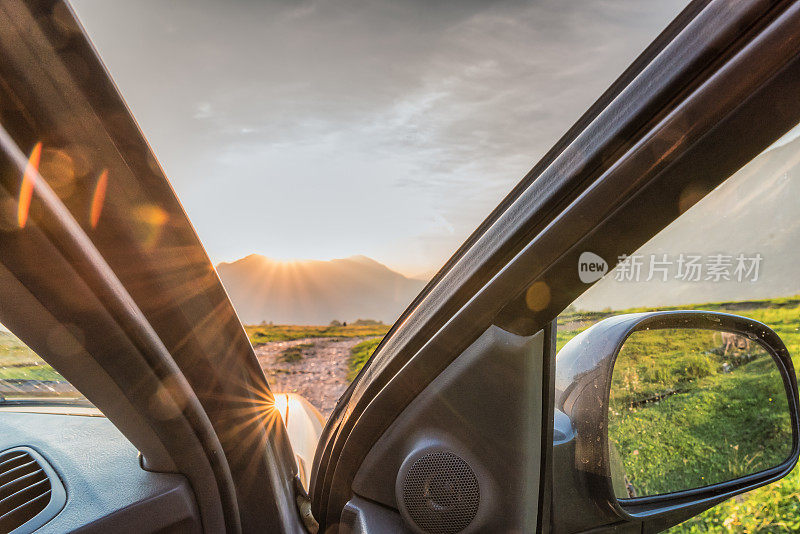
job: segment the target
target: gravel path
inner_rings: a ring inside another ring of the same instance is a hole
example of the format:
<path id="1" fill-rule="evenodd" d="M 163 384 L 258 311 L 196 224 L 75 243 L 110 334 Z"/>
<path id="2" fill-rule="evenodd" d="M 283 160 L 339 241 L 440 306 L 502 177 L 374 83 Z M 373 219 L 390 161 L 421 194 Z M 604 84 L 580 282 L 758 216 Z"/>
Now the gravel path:
<path id="1" fill-rule="evenodd" d="M 273 342 L 255 347 L 255 353 L 268 379 L 273 392 L 292 392 L 303 396 L 317 408 L 326 419 L 332 412 L 339 398 L 348 386 L 347 375 L 348 370 L 347 361 L 352 347 L 367 338 L 306 338 L 289 341 Z M 301 346 L 302 355 L 295 361 L 287 362 L 280 356 L 286 348 Z"/>

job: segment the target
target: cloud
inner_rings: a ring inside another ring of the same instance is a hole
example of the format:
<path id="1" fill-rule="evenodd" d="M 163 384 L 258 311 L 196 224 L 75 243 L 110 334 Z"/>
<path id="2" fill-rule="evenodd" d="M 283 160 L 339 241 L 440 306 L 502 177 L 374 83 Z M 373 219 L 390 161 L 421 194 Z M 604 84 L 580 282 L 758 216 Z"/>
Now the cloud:
<path id="1" fill-rule="evenodd" d="M 196 110 L 194 114 L 193 113 L 193 118 L 198 119 L 207 119 L 212 117 L 211 105 L 207 102 L 201 102 L 196 106 Z"/>
<path id="2" fill-rule="evenodd" d="M 256 250 L 272 256 L 313 257 L 317 241 L 337 241 L 343 249 L 332 256 L 365 253 L 396 266 L 411 252 L 422 271 L 449 255 L 495 205 L 678 12 L 684 3 L 673 0 L 621 1 L 616 0 L 457 2 L 356 0 L 252 2 L 77 0 L 72 3 L 144 130 L 214 259 L 231 258 Z M 235 209 L 235 197 L 222 207 L 205 196 L 232 184 L 256 197 L 279 194 L 307 217 L 338 217 L 309 224 L 285 224 L 289 211 L 278 207 L 230 217 L 224 210 Z M 297 233 L 290 238 L 270 240 L 249 227 L 261 225 Z M 267 247 L 286 247 L 288 242 L 308 242 L 308 250 L 271 250 Z M 242 236 L 234 244 L 229 235 Z"/>

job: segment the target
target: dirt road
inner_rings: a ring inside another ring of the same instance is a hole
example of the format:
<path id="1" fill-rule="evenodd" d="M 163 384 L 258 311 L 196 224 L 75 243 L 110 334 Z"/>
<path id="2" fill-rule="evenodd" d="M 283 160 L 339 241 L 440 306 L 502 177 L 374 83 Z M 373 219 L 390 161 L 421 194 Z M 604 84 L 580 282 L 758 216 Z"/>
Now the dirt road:
<path id="1" fill-rule="evenodd" d="M 325 418 L 329 416 L 348 384 L 347 377 L 348 368 L 347 361 L 352 347 L 367 338 L 305 338 L 289 341 L 268 343 L 255 347 L 255 353 L 269 381 L 273 392 L 292 392 L 300 394 L 317 407 Z M 301 353 L 291 358 L 281 355 L 289 347 L 297 347 Z"/>

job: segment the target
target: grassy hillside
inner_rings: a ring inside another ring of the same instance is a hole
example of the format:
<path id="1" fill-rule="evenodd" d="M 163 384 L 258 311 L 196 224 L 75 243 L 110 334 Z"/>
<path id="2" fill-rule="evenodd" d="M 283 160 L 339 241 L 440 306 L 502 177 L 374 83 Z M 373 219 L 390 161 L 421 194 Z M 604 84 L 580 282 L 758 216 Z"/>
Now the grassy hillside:
<path id="1" fill-rule="evenodd" d="M 377 345 L 377 341 L 388 331 L 390 325 L 378 324 L 350 324 L 346 326 L 261 325 L 244 326 L 253 346 L 269 342 L 295 340 L 293 339 L 330 337 L 337 338 L 373 338 L 357 345 L 353 350 L 359 355 L 350 362 L 351 378 L 355 375 Z M 42 359 L 9 332 L 0 331 L 0 381 L 9 381 L 4 385 L 0 382 L 0 393 L 8 397 L 17 394 L 13 385 L 17 381 L 21 381 L 65 382 L 64 378 Z M 291 351 L 284 356 L 288 361 L 298 356 Z M 368 352 L 364 352 L 365 344 L 370 346 Z M 298 351 L 305 347 L 301 346 L 292 350 Z M 25 396 L 36 394 L 26 391 Z"/>
<path id="2" fill-rule="evenodd" d="M 670 339 L 672 346 L 664 346 L 661 338 L 642 337 L 640 346 L 633 346 L 634 357 L 625 359 L 614 378 L 635 376 L 635 388 L 614 384 L 617 393 L 612 399 L 612 416 L 610 422 L 612 435 L 619 437 L 616 444 L 621 450 L 636 446 L 636 453 L 624 455 L 626 471 L 635 475 L 637 489 L 659 492 L 666 489 L 711 483 L 739 475 L 743 465 L 751 472 L 773 463 L 785 450 L 772 450 L 761 441 L 746 439 L 737 444 L 726 443 L 726 437 L 755 435 L 767 428 L 786 429 L 782 413 L 769 410 L 763 399 L 779 399 L 784 397 L 775 379 L 770 362 L 757 358 L 749 360 L 732 374 L 721 376 L 717 363 L 685 351 L 678 357 L 668 357 L 686 341 L 677 336 Z M 674 528 L 670 532 L 784 532 L 800 530 L 800 470 L 795 470 L 785 479 L 726 502 Z M 721 311 L 750 317 L 771 326 L 781 337 L 795 359 L 795 368 L 800 362 L 800 298 L 785 298 L 768 300 L 701 304 L 690 308 Z M 641 308 L 614 312 L 610 311 L 585 313 L 571 310 L 559 316 L 558 349 L 572 337 L 603 318 L 621 313 L 649 311 Z M 666 397 L 658 403 L 646 404 L 641 401 L 661 392 L 679 390 L 682 394 Z M 642 448 L 642 435 L 658 436 L 652 447 Z M 703 340 L 708 346 L 704 353 L 708 355 L 715 340 Z M 726 448 L 731 454 L 715 455 L 714 451 Z M 709 474 L 717 479 L 704 480 Z M 725 407 L 717 405 L 724 398 Z"/>
<path id="3" fill-rule="evenodd" d="M 64 378 L 16 337 L 7 331 L 0 331 L 0 395 L 7 397 L 22 396 L 57 395 L 62 393 L 47 389 L 33 390 L 29 388 L 22 391 L 18 389 L 20 381 L 65 382 Z"/>
<path id="4" fill-rule="evenodd" d="M 389 325 L 379 324 L 350 324 L 346 326 L 314 326 L 292 325 L 246 325 L 245 329 L 253 346 L 274 341 L 287 341 L 296 339 L 329 337 L 342 338 L 384 336 L 389 329 Z"/>
<path id="5" fill-rule="evenodd" d="M 708 395 L 709 391 L 724 392 L 729 402 L 736 405 L 729 411 L 736 416 L 716 420 L 726 428 L 738 428 L 741 433 L 768 420 L 770 414 L 762 412 L 763 403 L 753 404 L 753 396 L 779 398 L 782 393 L 776 389 L 762 360 L 747 360 L 735 381 L 718 373 L 719 366 L 689 354 L 671 360 L 672 368 L 657 363 L 655 356 L 667 353 L 675 348 L 658 345 L 658 339 L 645 340 L 645 347 L 626 369 L 620 368 L 620 377 L 636 374 L 635 386 L 620 387 L 612 400 L 618 414 L 627 406 L 630 417 L 612 418 L 610 423 L 616 436 L 659 434 L 660 445 L 627 457 L 627 470 L 640 473 L 636 482 L 638 488 L 660 490 L 656 483 L 689 484 L 698 483 L 696 476 L 708 472 L 708 463 L 697 467 L 696 472 L 688 472 L 682 462 L 687 457 L 713 463 L 714 457 L 697 452 L 696 444 L 689 439 L 684 429 L 709 423 L 702 416 L 719 411 L 713 405 L 719 399 Z M 800 470 L 796 469 L 785 479 L 726 502 L 671 530 L 676 533 L 771 532 L 800 531 Z M 361 337 L 370 338 L 354 346 L 349 359 L 350 380 L 356 375 L 388 330 L 390 326 L 370 324 L 339 326 L 254 325 L 245 327 L 253 344 L 304 338 L 332 337 L 343 338 Z M 800 361 L 800 298 L 792 298 L 699 304 L 690 308 L 721 311 L 750 317 L 768 325 L 780 335 L 793 357 L 797 368 Z M 0 379 L 60 381 L 64 379 L 12 335 L 0 331 Z M 558 349 L 578 333 L 604 318 L 621 313 L 648 311 L 640 308 L 620 311 L 584 312 L 568 309 L 558 319 Z M 772 452 L 746 448 L 746 443 L 738 451 L 748 461 L 769 463 Z M 653 404 L 641 402 L 666 390 L 681 389 L 682 395 L 675 395 Z M 713 468 L 720 477 L 735 476 L 735 465 L 721 464 Z M 705 443 L 712 449 L 732 444 L 714 443 L 705 436 Z M 630 445 L 620 441 L 616 445 L 623 450 Z M 642 410 L 651 410 L 646 418 L 640 417 Z M 679 346 L 682 341 L 679 336 L 673 339 Z"/>
<path id="6" fill-rule="evenodd" d="M 632 490 L 639 496 L 661 494 L 723 482 L 778 465 L 790 455 L 792 434 L 784 389 L 779 372 L 770 355 L 758 345 L 724 354 L 713 332 L 705 330 L 662 330 L 635 333 L 624 345 L 615 365 L 609 409 L 609 439 L 620 454 Z"/>
<path id="7" fill-rule="evenodd" d="M 375 338 L 366 340 L 359 343 L 352 348 L 348 363 L 349 368 L 348 379 L 352 381 L 375 350 L 382 339 L 382 337 L 377 337 Z"/>

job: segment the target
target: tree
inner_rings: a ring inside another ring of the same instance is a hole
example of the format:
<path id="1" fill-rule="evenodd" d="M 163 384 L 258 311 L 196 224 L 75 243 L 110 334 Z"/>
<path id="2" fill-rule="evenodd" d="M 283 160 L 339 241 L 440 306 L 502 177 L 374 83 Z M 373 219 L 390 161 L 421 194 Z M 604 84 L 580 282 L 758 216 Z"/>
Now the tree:
<path id="1" fill-rule="evenodd" d="M 360 326 L 370 326 L 383 325 L 382 321 L 375 320 L 371 319 L 364 319 L 358 318 L 353 324 L 353 325 Z"/>

